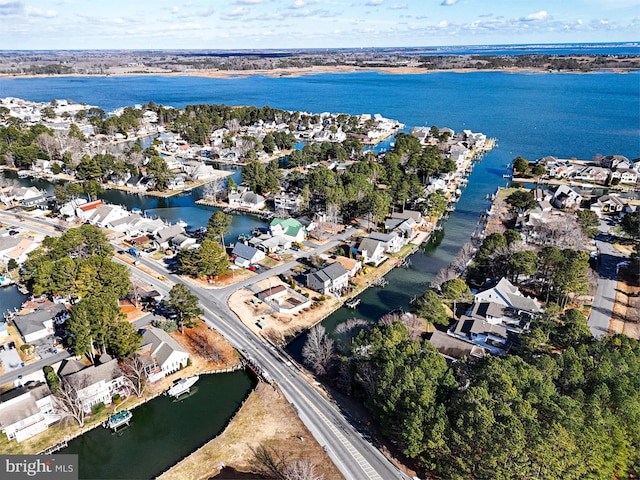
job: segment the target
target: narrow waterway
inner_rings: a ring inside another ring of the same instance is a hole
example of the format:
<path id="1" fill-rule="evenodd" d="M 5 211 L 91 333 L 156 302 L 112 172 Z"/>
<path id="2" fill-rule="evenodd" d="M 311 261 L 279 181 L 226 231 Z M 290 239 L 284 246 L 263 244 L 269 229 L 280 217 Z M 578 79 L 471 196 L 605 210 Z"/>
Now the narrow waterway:
<path id="1" fill-rule="evenodd" d="M 199 447 L 222 432 L 231 417 L 238 409 L 255 384 L 246 372 L 239 371 L 231 373 L 201 376 L 191 393 L 177 401 L 167 396 L 160 396 L 133 410 L 133 417 L 129 426 L 114 432 L 100 426 L 69 442 L 69 446 L 58 453 L 79 455 L 79 479 L 139 479 L 154 478 L 194 451 Z"/>

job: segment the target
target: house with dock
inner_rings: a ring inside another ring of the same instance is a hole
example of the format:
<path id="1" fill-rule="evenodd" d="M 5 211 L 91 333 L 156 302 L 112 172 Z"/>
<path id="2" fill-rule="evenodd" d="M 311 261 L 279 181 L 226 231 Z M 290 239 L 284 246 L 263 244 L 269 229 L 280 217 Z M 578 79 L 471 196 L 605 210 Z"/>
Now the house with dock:
<path id="1" fill-rule="evenodd" d="M 329 294 L 340 297 L 348 287 L 349 277 L 349 271 L 344 268 L 340 263 L 336 262 L 327 265 L 313 272 L 307 274 L 306 279 L 306 287 L 322 294 Z"/>
<path id="2" fill-rule="evenodd" d="M 188 352 L 164 330 L 154 327 L 148 327 L 143 332 L 142 345 L 137 354 L 139 359 L 145 364 L 145 372 L 149 381 L 154 382 L 187 366 L 189 357 Z"/>
<path id="3" fill-rule="evenodd" d="M 0 428 L 9 440 L 24 441 L 48 429 L 50 425 L 58 421 L 61 417 L 56 411 L 52 395 L 48 385 L 42 382 L 30 382 L 23 386 L 9 391 L 0 395 Z"/>

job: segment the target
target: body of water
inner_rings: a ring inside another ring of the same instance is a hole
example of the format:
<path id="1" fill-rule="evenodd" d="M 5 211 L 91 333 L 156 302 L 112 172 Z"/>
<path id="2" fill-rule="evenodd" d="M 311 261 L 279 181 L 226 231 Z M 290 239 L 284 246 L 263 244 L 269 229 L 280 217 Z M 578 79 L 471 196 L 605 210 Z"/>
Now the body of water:
<path id="1" fill-rule="evenodd" d="M 455 212 L 446 223 L 444 230 L 411 259 L 411 268 L 393 270 L 386 278 L 391 281 L 387 287 L 370 289 L 362 295 L 362 303 L 357 311 L 342 309 L 325 321 L 330 332 L 339 321 L 355 316 L 373 320 L 397 306 L 406 307 L 413 296 L 422 294 L 435 274 L 450 263 L 464 242 L 468 240 L 481 214 L 488 206 L 487 196 L 506 183 L 502 176 L 513 157 L 520 155 L 531 160 L 550 155 L 565 158 L 589 159 L 598 154 L 621 154 L 633 159 L 640 156 L 639 74 L 518 74 L 495 72 L 454 73 L 449 72 L 418 75 L 389 75 L 374 73 L 338 74 L 284 78 L 252 77 L 228 79 L 189 77 L 97 77 L 0 79 L 0 96 L 11 96 L 36 101 L 67 99 L 99 106 L 108 112 L 122 106 L 146 103 L 150 101 L 178 107 L 196 103 L 263 106 L 312 112 L 379 113 L 386 117 L 396 119 L 410 127 L 435 125 L 456 130 L 469 129 L 498 139 L 498 148 L 488 154 L 474 170 Z M 202 434 L 185 433 L 185 438 L 171 437 L 170 418 L 179 405 L 169 404 L 167 399 L 160 399 L 140 408 L 158 409 L 168 407 L 154 421 L 146 420 L 146 413 L 135 412 L 131 429 L 118 438 L 102 430 L 96 430 L 69 447 L 69 453 L 80 452 L 81 470 L 82 478 L 117 478 L 138 462 L 145 463 L 145 470 L 136 472 L 144 478 L 157 474 L 216 434 L 216 429 L 207 423 Z M 205 225 L 213 210 L 194 206 L 194 201 L 201 195 L 197 189 L 189 194 L 166 199 L 134 196 L 111 190 L 103 195 L 108 201 L 142 209 L 172 221 L 185 220 L 193 228 Z M 195 406 L 180 414 L 187 421 L 213 409 L 231 393 L 221 388 L 214 397 L 216 402 Z M 257 219 L 240 216 L 234 220 L 232 236 L 250 230 Z M 166 435 L 166 444 L 156 444 L 155 439 Z M 167 456 L 175 449 L 183 449 L 174 457 Z M 301 348 L 299 341 L 292 350 Z"/>
<path id="2" fill-rule="evenodd" d="M 190 394 L 184 395 L 179 401 L 166 396 L 159 397 L 133 410 L 133 417 L 129 426 L 114 432 L 101 426 L 69 442 L 68 447 L 60 451 L 61 454 L 79 454 L 79 479 L 134 479 L 153 478 L 162 473 L 203 444 L 222 432 L 233 413 L 237 410 L 252 388 L 253 382 L 244 371 L 225 374 L 202 375 Z"/>

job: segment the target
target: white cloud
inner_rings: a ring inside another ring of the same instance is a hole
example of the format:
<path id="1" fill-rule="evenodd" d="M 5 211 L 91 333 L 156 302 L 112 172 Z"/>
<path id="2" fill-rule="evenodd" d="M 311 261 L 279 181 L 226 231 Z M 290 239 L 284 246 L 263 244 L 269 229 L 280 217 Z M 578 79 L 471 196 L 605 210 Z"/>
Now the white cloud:
<path id="1" fill-rule="evenodd" d="M 20 14 L 24 12 L 24 5 L 22 1 L 0 1 L 0 16 L 16 15 Z"/>
<path id="2" fill-rule="evenodd" d="M 541 11 L 527 15 L 520 20 L 522 20 L 527 22 L 538 21 L 543 21 L 547 19 L 548 18 L 548 14 L 546 11 L 542 10 Z"/>
<path id="3" fill-rule="evenodd" d="M 459 1 L 457 0 L 443 0 L 441 4 L 443 6 L 450 6 L 455 4 Z"/>
<path id="4" fill-rule="evenodd" d="M 437 24 L 438 29 L 439 28 L 447 28 L 449 25 L 449 23 L 445 20 L 442 21 Z"/>
<path id="5" fill-rule="evenodd" d="M 235 17 L 244 16 L 248 14 L 249 12 L 248 8 L 243 7 L 239 7 L 235 9 L 228 13 L 228 16 Z"/>
<path id="6" fill-rule="evenodd" d="M 235 4 L 248 5 L 253 5 L 269 3 L 272 0 L 235 0 L 234 2 Z"/>
<path id="7" fill-rule="evenodd" d="M 389 7 L 389 8 L 393 10 L 408 9 L 408 4 L 404 3 L 400 4 L 394 4 Z"/>
<path id="8" fill-rule="evenodd" d="M 382 4 L 384 0 L 369 0 L 366 4 L 366 5 L 371 6 L 378 6 Z"/>
<path id="9" fill-rule="evenodd" d="M 25 11 L 28 16 L 32 17 L 55 18 L 59 14 L 54 10 L 44 10 L 39 8 L 31 7 L 26 7 Z"/>

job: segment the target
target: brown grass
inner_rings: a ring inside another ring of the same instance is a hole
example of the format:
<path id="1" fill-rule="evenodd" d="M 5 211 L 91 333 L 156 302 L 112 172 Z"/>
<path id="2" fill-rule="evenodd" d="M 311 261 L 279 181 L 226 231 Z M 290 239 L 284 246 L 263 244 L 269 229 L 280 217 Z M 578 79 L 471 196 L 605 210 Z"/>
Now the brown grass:
<path id="1" fill-rule="evenodd" d="M 609 328 L 610 333 L 621 334 L 640 340 L 640 286 L 634 286 L 618 280 L 613 313 Z"/>
<path id="2" fill-rule="evenodd" d="M 252 472 L 252 450 L 262 445 L 274 448 L 284 453 L 291 459 L 310 459 L 328 479 L 344 478 L 303 424 L 292 407 L 280 392 L 267 384 L 260 383 L 247 399 L 223 433 L 177 464 L 158 478 L 164 480 L 208 479 L 219 472 L 223 466 L 230 466 L 239 471 Z"/>

